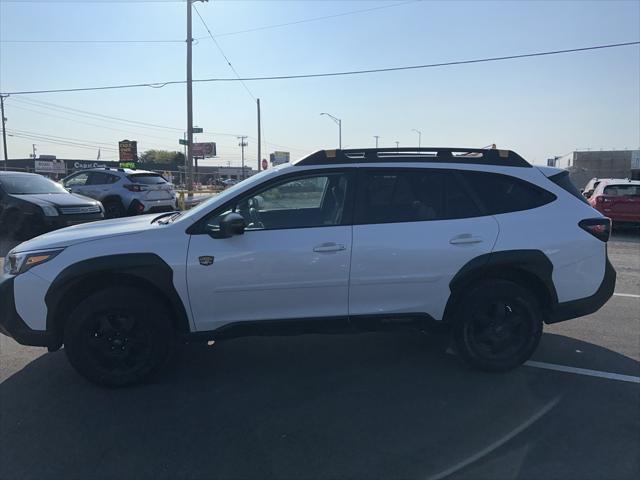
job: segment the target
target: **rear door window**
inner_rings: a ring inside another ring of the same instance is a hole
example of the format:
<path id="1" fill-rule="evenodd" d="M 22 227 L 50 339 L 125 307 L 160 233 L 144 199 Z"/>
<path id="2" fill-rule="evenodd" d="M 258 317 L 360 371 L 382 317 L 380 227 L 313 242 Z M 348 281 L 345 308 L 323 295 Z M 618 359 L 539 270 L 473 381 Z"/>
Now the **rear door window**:
<path id="1" fill-rule="evenodd" d="M 102 185 L 115 183 L 119 178 L 114 175 L 108 173 L 102 172 L 91 172 L 88 183 L 86 184 L 91 185 Z"/>
<path id="2" fill-rule="evenodd" d="M 480 216 L 481 212 L 453 171 L 442 169 L 380 169 L 366 171 L 361 174 L 356 209 L 356 223 L 363 224 L 394 223 L 454 219 Z"/>
<path id="3" fill-rule="evenodd" d="M 461 175 L 477 197 L 487 213 L 492 215 L 526 210 L 536 208 L 552 202 L 557 198 L 554 194 L 523 180 L 507 175 L 493 173 L 472 171 L 462 171 Z"/>

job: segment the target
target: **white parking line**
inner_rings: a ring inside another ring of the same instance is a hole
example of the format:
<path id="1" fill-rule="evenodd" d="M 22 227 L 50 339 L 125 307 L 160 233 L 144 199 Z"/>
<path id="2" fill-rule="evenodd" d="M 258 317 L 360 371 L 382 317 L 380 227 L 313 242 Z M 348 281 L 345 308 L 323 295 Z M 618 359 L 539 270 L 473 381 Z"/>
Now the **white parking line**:
<path id="1" fill-rule="evenodd" d="M 632 298 L 640 298 L 640 295 L 634 294 L 619 293 L 615 293 L 612 295 L 616 296 Z"/>
<path id="2" fill-rule="evenodd" d="M 640 376 L 636 376 L 626 375 L 602 371 L 581 368 L 536 361 L 531 360 L 524 363 L 525 366 L 563 372 L 609 379 L 633 383 L 640 383 Z M 458 355 L 450 346 L 445 353 L 452 355 Z"/>
<path id="3" fill-rule="evenodd" d="M 589 376 L 604 378 L 633 383 L 640 383 L 640 377 L 636 376 L 618 374 L 609 372 L 600 371 L 574 367 L 567 366 L 535 361 L 527 361 L 524 365 L 537 368 L 552 370 Z"/>

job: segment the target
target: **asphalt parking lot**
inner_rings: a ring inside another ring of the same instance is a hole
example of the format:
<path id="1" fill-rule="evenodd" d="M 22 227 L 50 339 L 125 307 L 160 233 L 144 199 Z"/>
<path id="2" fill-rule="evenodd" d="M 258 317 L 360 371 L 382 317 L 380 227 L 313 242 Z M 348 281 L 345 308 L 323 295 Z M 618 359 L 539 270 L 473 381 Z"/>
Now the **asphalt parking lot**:
<path id="1" fill-rule="evenodd" d="M 640 473 L 640 233 L 617 232 L 609 244 L 609 255 L 618 273 L 616 295 L 595 315 L 546 327 L 540 347 L 531 363 L 507 374 L 485 374 L 469 370 L 451 351 L 446 337 L 437 335 L 371 334 L 352 336 L 309 336 L 286 338 L 247 338 L 185 348 L 169 371 L 154 384 L 122 390 L 101 389 L 86 382 L 71 369 L 62 351 L 49 354 L 41 349 L 20 346 L 0 335 L 0 477 L 4 479 L 115 478 L 273 478 L 434 479 L 438 478 L 635 479 Z M 10 245 L 0 245 L 2 255 Z"/>

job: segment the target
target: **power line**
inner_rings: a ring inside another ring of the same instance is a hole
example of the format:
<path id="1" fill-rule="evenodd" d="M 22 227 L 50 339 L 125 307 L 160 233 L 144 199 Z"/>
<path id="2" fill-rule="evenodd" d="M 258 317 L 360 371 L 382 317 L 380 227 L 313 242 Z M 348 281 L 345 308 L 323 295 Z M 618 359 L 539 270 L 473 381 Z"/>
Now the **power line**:
<path id="1" fill-rule="evenodd" d="M 88 116 L 102 118 L 110 120 L 114 120 L 123 123 L 149 128 L 169 130 L 181 132 L 185 129 L 182 128 L 172 127 L 156 124 L 126 119 L 122 118 L 88 111 L 59 105 L 48 102 L 24 98 L 15 100 L 23 103 L 25 102 L 32 105 L 57 111 L 69 112 L 83 117 Z"/>
<path id="2" fill-rule="evenodd" d="M 294 21 L 277 24 L 268 25 L 230 32 L 219 33 L 215 35 L 217 38 L 221 37 L 241 34 L 277 28 L 311 22 L 351 15 L 396 7 L 408 4 L 420 2 L 425 0 L 409 0 L 391 4 L 363 9 L 355 10 L 334 14 L 316 17 L 307 18 Z"/>
<path id="3" fill-rule="evenodd" d="M 218 33 L 212 36 L 217 38 L 242 34 L 272 29 L 335 18 L 397 7 L 409 4 L 421 2 L 425 0 L 408 0 L 387 5 L 355 10 L 322 16 L 306 18 L 288 22 L 267 25 L 229 32 Z M 184 40 L 162 39 L 139 40 L 137 39 L 119 39 L 115 40 L 105 39 L 101 40 L 83 39 L 51 40 L 31 40 L 27 39 L 23 40 L 18 39 L 16 40 L 11 39 L 9 40 L 0 40 L 0 43 L 17 44 L 42 43 L 65 44 L 98 44 L 121 43 L 125 44 L 148 43 L 184 43 Z M 195 40 L 202 40 L 209 37 L 196 37 Z M 97 3 L 107 3 L 106 2 L 95 2 Z"/>
<path id="4" fill-rule="evenodd" d="M 251 91 L 247 86 L 238 73 L 214 36 L 203 18 L 199 11 L 195 5 L 192 5 L 195 11 L 209 35 L 209 36 L 216 46 L 235 75 L 247 92 L 252 98 L 256 102 L 256 98 Z"/>
<path id="5" fill-rule="evenodd" d="M 36 135 L 31 135 L 14 133 L 10 133 L 13 137 L 39 141 L 43 143 L 47 143 L 64 146 L 77 148 L 81 148 L 95 150 L 99 148 L 102 149 L 115 152 L 118 150 L 102 146 L 85 144 L 81 143 L 65 141 L 50 138 Z"/>
<path id="6" fill-rule="evenodd" d="M 22 130 L 18 129 L 10 129 L 9 132 L 16 133 L 26 135 L 31 135 L 44 137 L 59 140 L 84 143 L 83 144 L 99 146 L 116 151 L 115 142 L 107 142 L 93 141 L 82 139 L 54 135 Z"/>
<path id="7" fill-rule="evenodd" d="M 220 82 L 281 80 L 345 76 L 423 69 L 502 61 L 547 56 L 613 48 L 636 45 L 640 44 L 640 41 L 635 41 L 568 49 L 547 51 L 513 55 L 454 61 L 417 65 L 360 70 L 320 73 L 268 76 L 233 78 L 218 78 L 196 79 L 192 81 L 195 83 Z M 123 89 L 143 87 L 160 88 L 168 85 L 185 84 L 185 80 L 177 80 L 164 82 L 129 84 L 104 86 L 25 91 L 7 92 L 2 94 L 19 95 L 50 93 L 61 93 Z"/>
<path id="8" fill-rule="evenodd" d="M 0 43 L 7 44 L 39 44 L 43 43 L 50 44 L 155 44 L 159 43 L 168 44 L 174 43 L 183 44 L 185 40 L 163 40 L 159 39 L 139 40 L 129 39 L 131 40 L 111 40 L 107 39 L 101 40 L 75 40 L 72 39 L 68 40 L 0 40 Z"/>

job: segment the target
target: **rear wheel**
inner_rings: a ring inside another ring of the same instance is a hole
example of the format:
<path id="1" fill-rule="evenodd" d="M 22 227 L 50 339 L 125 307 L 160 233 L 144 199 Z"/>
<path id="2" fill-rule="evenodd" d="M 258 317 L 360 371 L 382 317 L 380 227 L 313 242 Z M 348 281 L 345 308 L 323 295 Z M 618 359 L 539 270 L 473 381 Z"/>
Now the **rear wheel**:
<path id="1" fill-rule="evenodd" d="M 171 353 L 174 341 L 171 321 L 161 300 L 143 290 L 118 287 L 113 287 L 94 293 L 81 302 L 71 314 L 65 326 L 64 335 L 65 350 L 71 364 L 84 377 L 97 384 L 113 387 L 122 387 L 146 381 L 165 364 Z"/>
<path id="2" fill-rule="evenodd" d="M 488 371 L 505 371 L 515 368 L 529 359 L 537 347 L 541 338 L 543 323 L 543 315 L 539 302 L 533 294 L 515 282 L 493 278 L 472 286 L 459 300 L 459 304 L 454 317 L 454 340 L 459 353 L 465 361 L 473 367 Z"/>
<path id="3" fill-rule="evenodd" d="M 115 199 L 111 199 L 104 202 L 103 204 L 105 212 L 105 218 L 119 218 L 125 216 L 125 210 L 120 200 Z"/>

